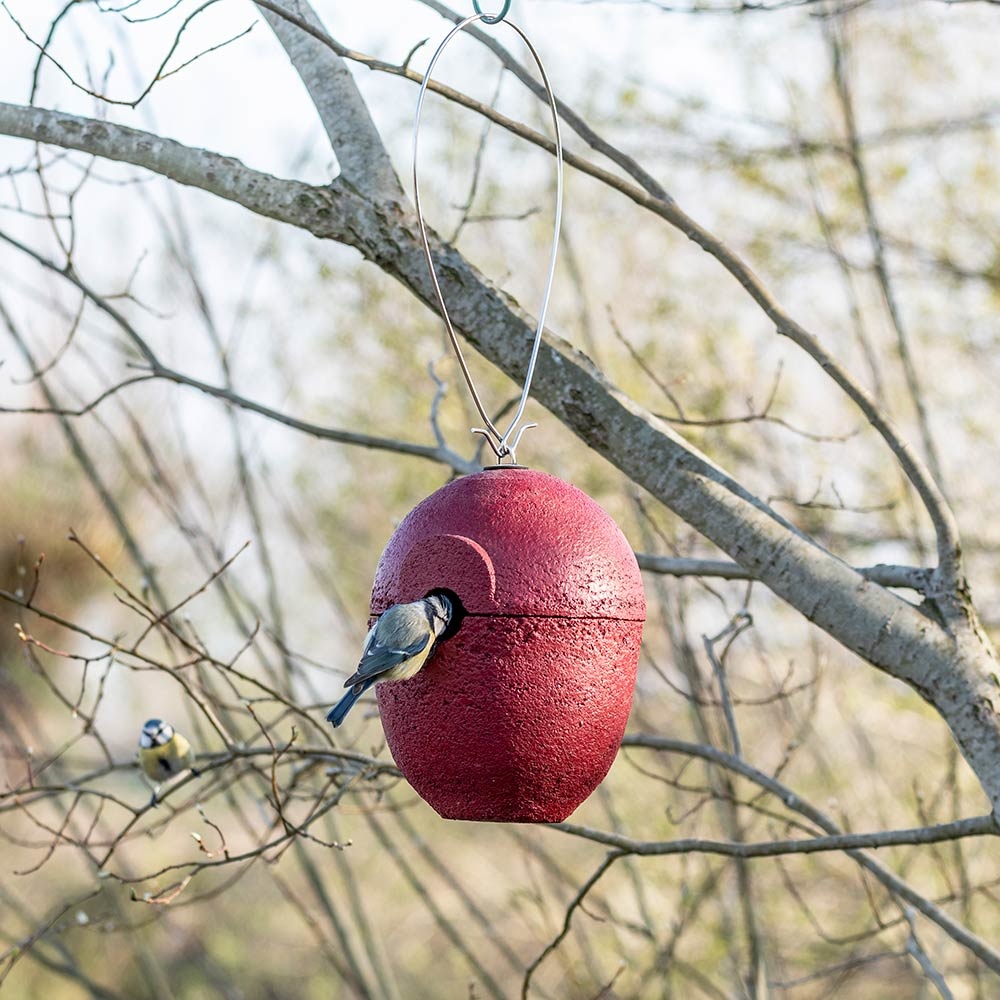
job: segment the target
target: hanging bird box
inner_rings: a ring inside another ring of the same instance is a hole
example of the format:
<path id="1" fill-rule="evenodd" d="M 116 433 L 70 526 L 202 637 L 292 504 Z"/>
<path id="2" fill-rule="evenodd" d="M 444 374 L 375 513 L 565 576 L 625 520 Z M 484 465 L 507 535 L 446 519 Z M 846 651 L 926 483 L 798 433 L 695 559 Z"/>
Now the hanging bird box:
<path id="1" fill-rule="evenodd" d="M 501 466 L 453 481 L 420 503 L 402 522 L 382 554 L 373 588 L 371 612 L 374 618 L 393 604 L 418 600 L 434 590 L 447 590 L 459 599 L 459 615 L 423 670 L 410 680 L 380 683 L 376 690 L 387 741 L 395 761 L 414 789 L 445 819 L 521 822 L 563 821 L 601 782 L 616 756 L 630 710 L 645 611 L 644 593 L 634 553 L 616 523 L 586 494 L 553 476 L 519 467 Z"/>

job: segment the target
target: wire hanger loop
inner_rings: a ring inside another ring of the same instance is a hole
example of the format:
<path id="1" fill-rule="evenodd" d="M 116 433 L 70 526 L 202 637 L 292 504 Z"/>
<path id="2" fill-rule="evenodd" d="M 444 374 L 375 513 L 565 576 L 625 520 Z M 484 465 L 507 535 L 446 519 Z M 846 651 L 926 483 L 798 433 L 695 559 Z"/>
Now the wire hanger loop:
<path id="1" fill-rule="evenodd" d="M 498 15 L 486 15 L 481 12 L 478 3 L 474 3 L 476 13 L 459 22 L 444 38 L 432 56 L 420 86 L 414 117 L 412 152 L 414 203 L 423 248 L 437 302 L 461 370 L 484 427 L 472 429 L 472 433 L 483 435 L 497 458 L 497 464 L 502 464 L 505 458 L 516 465 L 516 449 L 524 432 L 537 424 L 519 425 L 525 409 L 536 364 L 554 279 L 562 214 L 563 192 L 563 150 L 555 97 L 538 53 L 524 32 L 510 20 L 504 20 L 511 3 L 507 0 Z M 556 167 L 556 201 L 548 272 L 531 352 L 519 404 L 511 422 L 504 431 L 500 431 L 488 415 L 475 386 L 450 317 L 433 261 L 427 230 L 421 207 L 418 178 L 418 145 L 421 113 L 427 88 L 438 60 L 449 42 L 469 25 L 478 21 L 493 25 L 502 21 L 518 34 L 533 57 L 544 88 L 553 123 Z"/>

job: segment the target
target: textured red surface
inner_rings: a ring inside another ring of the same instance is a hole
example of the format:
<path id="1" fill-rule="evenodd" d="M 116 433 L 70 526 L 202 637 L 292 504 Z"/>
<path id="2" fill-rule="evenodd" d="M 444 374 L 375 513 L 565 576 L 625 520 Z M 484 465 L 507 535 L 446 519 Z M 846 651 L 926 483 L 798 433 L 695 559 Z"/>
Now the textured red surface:
<path id="1" fill-rule="evenodd" d="M 393 603 L 418 599 L 436 588 L 456 592 L 467 612 L 456 633 L 441 642 L 428 664 L 413 680 L 381 683 L 376 689 L 386 735 L 394 759 L 414 789 L 446 819 L 546 822 L 563 820 L 595 789 L 613 762 L 629 715 L 645 609 L 641 579 L 631 548 L 611 518 L 585 494 L 561 480 L 533 470 L 505 468 L 455 480 L 422 502 L 401 523 L 380 560 L 373 591 L 372 612 L 376 615 Z"/>
<path id="2" fill-rule="evenodd" d="M 377 615 L 396 602 L 417 600 L 433 588 L 444 586 L 458 594 L 469 614 L 556 615 L 645 620 L 645 603 L 640 576 L 631 547 L 611 517 L 585 493 L 556 477 L 530 469 L 498 468 L 457 479 L 429 496 L 408 514 L 386 546 L 378 567 L 372 595 L 372 612 Z"/>

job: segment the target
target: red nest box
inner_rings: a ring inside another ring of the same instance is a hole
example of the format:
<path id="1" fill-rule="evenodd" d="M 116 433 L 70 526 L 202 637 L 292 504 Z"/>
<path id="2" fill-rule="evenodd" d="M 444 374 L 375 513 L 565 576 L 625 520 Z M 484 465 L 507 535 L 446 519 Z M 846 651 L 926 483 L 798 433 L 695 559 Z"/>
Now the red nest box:
<path id="1" fill-rule="evenodd" d="M 517 822 L 563 821 L 601 782 L 616 756 L 630 710 L 645 611 L 641 578 L 632 549 L 613 520 L 586 494 L 553 476 L 519 467 L 501 466 L 453 481 L 420 503 L 402 522 L 382 554 L 373 588 L 371 614 L 376 617 L 393 604 L 417 600 L 438 589 L 457 595 L 462 610 L 457 628 L 441 640 L 428 664 L 413 679 L 379 684 L 376 690 L 387 741 L 397 765 L 415 790 L 444 818 Z"/>

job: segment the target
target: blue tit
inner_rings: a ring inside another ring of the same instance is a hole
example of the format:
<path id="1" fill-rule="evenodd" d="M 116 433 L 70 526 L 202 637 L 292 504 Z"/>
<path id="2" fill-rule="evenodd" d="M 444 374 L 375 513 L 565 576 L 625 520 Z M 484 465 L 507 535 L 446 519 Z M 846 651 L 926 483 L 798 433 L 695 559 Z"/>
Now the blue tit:
<path id="1" fill-rule="evenodd" d="M 438 638 L 448 629 L 453 617 L 452 601 L 444 594 L 436 593 L 411 603 L 390 606 L 379 618 L 368 634 L 357 670 L 344 684 L 351 689 L 331 710 L 325 718 L 335 726 L 339 726 L 360 696 L 372 685 L 384 680 L 400 680 L 412 678 L 424 665 L 430 657 Z"/>
<path id="2" fill-rule="evenodd" d="M 174 730 L 170 724 L 159 719 L 150 719 L 144 725 L 139 738 L 139 762 L 144 772 L 156 786 L 151 804 L 156 805 L 156 794 L 161 783 L 189 768 L 194 776 L 200 774 L 194 767 L 195 758 L 193 750 L 188 740 L 182 735 Z"/>

